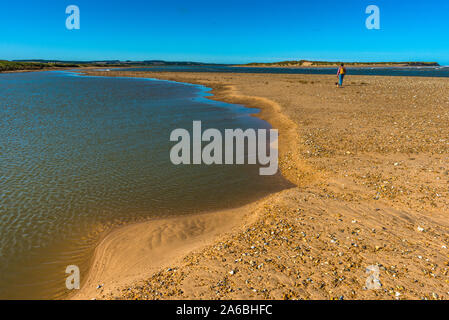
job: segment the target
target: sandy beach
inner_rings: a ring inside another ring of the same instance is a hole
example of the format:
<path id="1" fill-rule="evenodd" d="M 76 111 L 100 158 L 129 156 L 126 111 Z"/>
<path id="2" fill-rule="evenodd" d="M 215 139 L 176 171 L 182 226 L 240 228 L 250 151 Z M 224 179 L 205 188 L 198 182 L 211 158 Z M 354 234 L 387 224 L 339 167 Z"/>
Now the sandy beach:
<path id="1" fill-rule="evenodd" d="M 449 299 L 449 129 L 449 78 L 382 77 L 378 76 L 348 76 L 344 88 L 336 89 L 336 76 L 314 75 L 146 72 L 101 72 L 87 71 L 89 75 L 146 77 L 205 85 L 213 89 L 211 99 L 258 108 L 262 111 L 257 115 L 279 130 L 280 171 L 292 183 L 292 187 L 240 208 L 191 216 L 150 221 L 122 227 L 106 235 L 96 248 L 89 274 L 83 278 L 82 288 L 72 299 L 442 299 Z M 367 269 L 370 265 L 379 267 L 381 288 L 376 290 L 366 289 Z"/>

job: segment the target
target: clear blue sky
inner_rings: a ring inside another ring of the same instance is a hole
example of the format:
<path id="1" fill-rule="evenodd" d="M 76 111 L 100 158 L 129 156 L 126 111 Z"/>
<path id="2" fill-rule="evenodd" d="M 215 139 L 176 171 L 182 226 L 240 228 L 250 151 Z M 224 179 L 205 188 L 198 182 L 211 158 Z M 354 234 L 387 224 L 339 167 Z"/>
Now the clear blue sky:
<path id="1" fill-rule="evenodd" d="M 102 60 L 106 59 L 137 60 L 149 59 L 182 60 L 229 63 L 299 59 L 358 61 L 386 61 L 413 60 L 436 61 L 449 66 L 449 1 L 445 0 L 348 0 L 344 1 L 326 0 L 303 1 L 299 0 L 225 0 L 68 0 L 16 0 L 2 2 L 0 13 L 0 59 L 28 59 L 33 58 L 71 60 Z M 365 25 L 365 8 L 371 4 L 379 5 L 381 12 L 381 30 L 366 30 Z M 81 29 L 69 31 L 65 26 L 66 15 L 65 8 L 70 4 L 78 5 L 81 12 Z"/>

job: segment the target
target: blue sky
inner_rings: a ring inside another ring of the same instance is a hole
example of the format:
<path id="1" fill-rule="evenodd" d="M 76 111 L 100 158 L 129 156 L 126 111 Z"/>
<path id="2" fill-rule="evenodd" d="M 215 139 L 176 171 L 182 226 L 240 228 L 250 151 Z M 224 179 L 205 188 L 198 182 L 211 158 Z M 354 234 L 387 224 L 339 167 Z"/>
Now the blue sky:
<path id="1" fill-rule="evenodd" d="M 309 59 L 322 60 L 365 61 L 436 61 L 449 66 L 449 0 L 370 0 L 317 0 L 313 1 L 287 0 L 268 1 L 264 0 L 207 0 L 68 0 L 17 0 L 13 1 L 3 1 L 0 13 L 0 59 L 19 59 L 100 60 L 109 59 L 132 60 L 154 59 L 202 61 L 206 62 L 229 63 Z M 66 7 L 73 4 L 79 6 L 81 13 L 81 30 L 66 30 Z M 381 30 L 369 30 L 365 28 L 366 7 L 373 4 L 380 8 Z"/>

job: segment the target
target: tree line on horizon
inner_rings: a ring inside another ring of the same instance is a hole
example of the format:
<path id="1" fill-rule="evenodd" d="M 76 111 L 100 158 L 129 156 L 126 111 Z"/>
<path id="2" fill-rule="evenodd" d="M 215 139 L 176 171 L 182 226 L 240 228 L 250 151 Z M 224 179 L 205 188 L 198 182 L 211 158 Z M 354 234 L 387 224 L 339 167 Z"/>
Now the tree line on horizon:
<path id="1" fill-rule="evenodd" d="M 299 60 L 287 60 L 289 61 L 271 62 L 264 63 L 262 62 L 257 62 L 245 64 L 245 66 L 337 66 L 343 63 L 348 66 L 369 65 L 377 65 L 375 66 L 384 65 L 407 66 L 439 66 L 438 62 L 360 62 L 326 61 L 321 61 Z"/>
<path id="2" fill-rule="evenodd" d="M 39 70 L 48 69 L 67 68 L 90 67 L 128 67 L 151 66 L 189 66 L 212 65 L 216 65 L 211 63 L 207 63 L 183 61 L 165 61 L 161 60 L 127 61 L 114 60 L 94 61 L 61 61 L 57 60 L 55 61 L 38 59 L 36 60 L 16 60 L 12 61 L 4 60 L 0 60 L 0 72 L 27 70 Z"/>
<path id="3" fill-rule="evenodd" d="M 79 65 L 75 64 L 61 63 L 39 62 L 22 62 L 14 61 L 0 60 L 0 72 L 9 71 L 32 70 L 38 70 L 58 68 L 62 68 L 79 67 Z"/>

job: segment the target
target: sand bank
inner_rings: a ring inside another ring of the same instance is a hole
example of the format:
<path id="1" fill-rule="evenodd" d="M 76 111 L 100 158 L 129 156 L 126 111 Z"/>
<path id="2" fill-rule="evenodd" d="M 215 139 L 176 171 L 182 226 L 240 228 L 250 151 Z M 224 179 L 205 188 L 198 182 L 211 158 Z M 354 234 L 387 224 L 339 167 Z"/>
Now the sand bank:
<path id="1" fill-rule="evenodd" d="M 259 108 L 263 111 L 258 115 L 279 130 L 280 169 L 283 175 L 298 187 L 285 190 L 242 208 L 195 216 L 156 221 L 121 228 L 107 236 L 97 248 L 90 273 L 76 298 L 118 299 L 254 299 L 347 299 L 448 298 L 449 196 L 448 192 L 449 164 L 449 101 L 446 95 L 449 79 L 349 76 L 346 88 L 336 90 L 334 76 L 253 74 L 114 72 L 93 72 L 89 74 L 112 76 L 137 76 L 200 84 L 213 88 L 213 99 Z M 381 290 L 365 290 L 366 267 L 378 265 L 382 286 Z"/>

